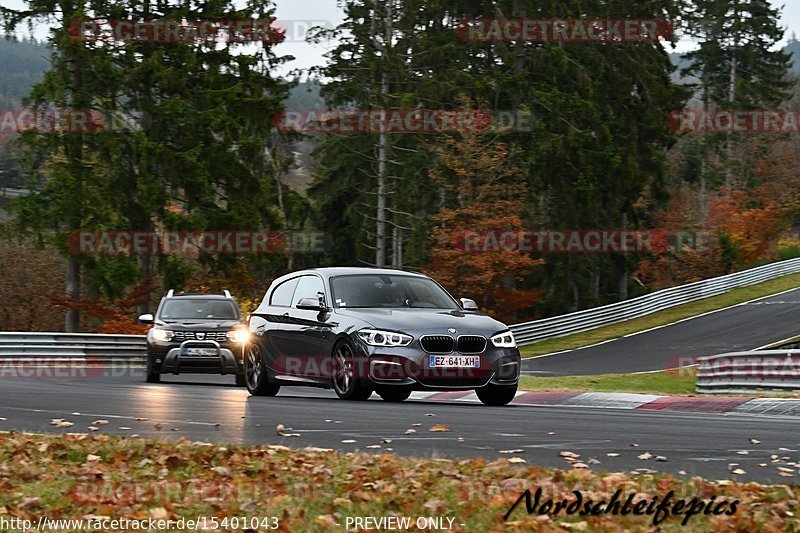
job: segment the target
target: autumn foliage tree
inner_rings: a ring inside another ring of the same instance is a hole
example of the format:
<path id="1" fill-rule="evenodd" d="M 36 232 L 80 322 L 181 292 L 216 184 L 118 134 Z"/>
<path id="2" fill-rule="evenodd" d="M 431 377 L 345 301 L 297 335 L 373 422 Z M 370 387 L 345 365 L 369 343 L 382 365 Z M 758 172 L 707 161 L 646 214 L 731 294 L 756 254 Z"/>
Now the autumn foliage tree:
<path id="1" fill-rule="evenodd" d="M 495 246 L 484 247 L 480 250 L 468 250 L 464 238 L 468 231 L 482 234 L 524 230 L 524 199 L 528 196 L 523 172 L 513 162 L 512 155 L 504 144 L 491 141 L 477 132 L 465 132 L 460 135 L 446 137 L 434 150 L 441 164 L 430 170 L 430 177 L 439 188 L 445 204 L 434 218 L 436 226 L 432 232 L 426 273 L 437 279 L 455 295 L 474 298 L 482 308 L 500 320 L 517 321 L 529 314 L 529 309 L 541 296 L 541 290 L 524 287 L 524 281 L 534 268 L 544 262 L 523 251 Z"/>

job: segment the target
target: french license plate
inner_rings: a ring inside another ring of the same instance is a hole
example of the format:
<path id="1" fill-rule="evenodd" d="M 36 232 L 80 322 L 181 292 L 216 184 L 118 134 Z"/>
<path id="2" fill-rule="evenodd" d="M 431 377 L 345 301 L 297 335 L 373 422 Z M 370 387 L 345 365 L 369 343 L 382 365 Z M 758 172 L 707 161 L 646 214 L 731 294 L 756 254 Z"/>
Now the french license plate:
<path id="1" fill-rule="evenodd" d="M 213 348 L 194 348 L 188 347 L 183 349 L 182 355 L 187 356 L 217 356 L 218 354 L 217 349 Z"/>
<path id="2" fill-rule="evenodd" d="M 463 367 L 476 368 L 480 368 L 480 356 L 448 355 L 429 355 L 429 366 L 432 368 L 459 368 Z"/>

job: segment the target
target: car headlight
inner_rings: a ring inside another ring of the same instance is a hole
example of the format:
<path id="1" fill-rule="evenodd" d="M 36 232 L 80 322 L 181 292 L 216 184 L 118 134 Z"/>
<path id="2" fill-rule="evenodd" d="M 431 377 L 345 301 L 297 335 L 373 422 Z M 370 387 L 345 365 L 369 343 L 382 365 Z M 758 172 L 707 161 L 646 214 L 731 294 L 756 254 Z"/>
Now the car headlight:
<path id="1" fill-rule="evenodd" d="M 165 342 L 172 340 L 174 334 L 173 331 L 164 329 L 154 328 L 152 331 L 152 336 L 156 341 Z"/>
<path id="2" fill-rule="evenodd" d="M 364 329 L 358 332 L 359 337 L 370 346 L 378 346 L 389 347 L 406 346 L 410 344 L 414 338 L 409 335 L 393 332 L 380 330 Z"/>
<path id="3" fill-rule="evenodd" d="M 226 333 L 227 338 L 232 342 L 241 344 L 245 344 L 249 340 L 250 334 L 250 330 L 243 328 L 237 328 Z"/>
<path id="4" fill-rule="evenodd" d="M 494 346 L 500 348 L 516 348 L 517 346 L 512 332 L 507 331 L 502 333 L 495 335 L 491 337 L 491 341 Z"/>

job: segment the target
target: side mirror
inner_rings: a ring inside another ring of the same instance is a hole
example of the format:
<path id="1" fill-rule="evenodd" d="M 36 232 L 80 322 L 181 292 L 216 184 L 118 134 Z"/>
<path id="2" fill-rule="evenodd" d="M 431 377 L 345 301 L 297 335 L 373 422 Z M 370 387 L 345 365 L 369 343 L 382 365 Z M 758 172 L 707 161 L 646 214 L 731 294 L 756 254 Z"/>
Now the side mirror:
<path id="1" fill-rule="evenodd" d="M 154 323 L 154 319 L 153 315 L 148 313 L 149 314 L 143 314 L 138 317 L 139 322 L 143 323 L 144 324 L 150 324 Z"/>
<path id="2" fill-rule="evenodd" d="M 308 297 L 300 299 L 296 306 L 299 309 L 306 310 L 321 311 L 325 310 L 325 306 L 323 304 L 319 299 L 311 297 Z"/>
<path id="3" fill-rule="evenodd" d="M 464 310 L 469 310 L 473 311 L 478 309 L 477 303 L 473 300 L 468 298 L 460 298 L 461 305 Z"/>

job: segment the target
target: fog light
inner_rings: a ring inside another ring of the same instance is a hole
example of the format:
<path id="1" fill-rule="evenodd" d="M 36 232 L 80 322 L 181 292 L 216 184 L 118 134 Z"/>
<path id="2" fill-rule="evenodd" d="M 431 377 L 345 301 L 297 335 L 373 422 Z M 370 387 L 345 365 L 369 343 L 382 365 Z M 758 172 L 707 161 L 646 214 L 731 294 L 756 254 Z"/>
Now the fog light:
<path id="1" fill-rule="evenodd" d="M 517 378 L 519 365 L 515 360 L 510 362 L 502 363 L 499 367 L 497 375 L 499 379 L 507 379 L 505 380 L 513 379 Z"/>

